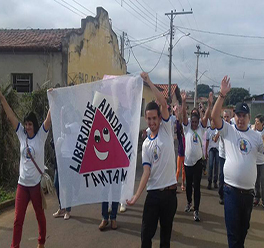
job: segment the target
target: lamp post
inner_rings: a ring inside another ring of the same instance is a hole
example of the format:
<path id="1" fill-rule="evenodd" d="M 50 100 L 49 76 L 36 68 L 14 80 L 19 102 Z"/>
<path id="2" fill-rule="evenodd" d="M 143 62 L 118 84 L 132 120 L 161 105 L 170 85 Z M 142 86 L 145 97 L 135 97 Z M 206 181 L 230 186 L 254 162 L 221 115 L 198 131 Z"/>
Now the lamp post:
<path id="1" fill-rule="evenodd" d="M 172 47 L 172 34 L 170 38 L 169 54 L 169 82 L 168 95 L 168 100 L 170 105 L 172 101 L 171 96 L 171 75 L 172 59 L 172 50 L 182 38 L 190 35 L 190 33 L 185 33 L 187 34 L 183 34 L 176 42 Z"/>

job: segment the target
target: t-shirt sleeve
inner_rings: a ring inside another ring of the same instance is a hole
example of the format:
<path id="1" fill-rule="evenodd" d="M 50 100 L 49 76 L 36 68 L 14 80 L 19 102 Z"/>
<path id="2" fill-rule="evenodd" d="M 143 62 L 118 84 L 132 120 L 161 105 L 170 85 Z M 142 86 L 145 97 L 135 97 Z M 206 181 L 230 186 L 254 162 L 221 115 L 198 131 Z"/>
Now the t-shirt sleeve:
<path id="1" fill-rule="evenodd" d="M 222 120 L 222 127 L 219 129 L 218 130 L 220 135 L 224 138 L 227 136 L 228 132 L 228 129 L 232 126 L 226 122 Z"/>
<path id="2" fill-rule="evenodd" d="M 151 162 L 148 149 L 147 148 L 146 144 L 144 141 L 142 148 L 142 163 L 143 167 L 145 165 L 147 165 L 151 167 Z"/>
<path id="3" fill-rule="evenodd" d="M 24 129 L 24 128 L 21 123 L 18 123 L 17 130 L 16 128 L 16 133 L 20 142 L 21 142 L 24 136 L 25 136 Z"/>
<path id="4" fill-rule="evenodd" d="M 185 123 L 182 123 L 184 134 L 186 134 L 187 133 L 190 126 L 190 124 L 189 119 L 187 125 L 183 124 Z"/>
<path id="5" fill-rule="evenodd" d="M 48 130 L 45 130 L 44 125 L 45 124 L 42 124 L 38 132 L 38 135 L 40 135 L 40 140 L 43 142 L 45 142 L 47 138 L 48 134 Z"/>
<path id="6" fill-rule="evenodd" d="M 263 155 L 264 153 L 264 146 L 261 134 L 259 137 L 258 144 L 258 152 L 262 153 Z"/>
<path id="7" fill-rule="evenodd" d="M 171 116 L 166 120 L 162 118 L 162 123 L 163 127 L 166 131 L 168 134 L 172 135 L 172 131 L 171 124 L 172 126 L 171 121 L 172 121 Z"/>

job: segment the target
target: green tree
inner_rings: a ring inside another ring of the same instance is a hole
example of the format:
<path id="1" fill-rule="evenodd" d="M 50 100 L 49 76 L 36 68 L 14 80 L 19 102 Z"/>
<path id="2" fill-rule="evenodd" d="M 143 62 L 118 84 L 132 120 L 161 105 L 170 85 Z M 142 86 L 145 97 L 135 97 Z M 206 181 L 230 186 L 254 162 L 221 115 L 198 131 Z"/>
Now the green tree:
<path id="1" fill-rule="evenodd" d="M 209 93 L 213 91 L 212 90 L 208 85 L 203 84 L 199 84 L 197 87 L 197 95 L 198 99 L 200 97 L 208 97 Z"/>
<path id="2" fill-rule="evenodd" d="M 235 88 L 231 88 L 230 92 L 227 95 L 225 99 L 224 104 L 225 106 L 232 105 L 236 105 L 237 102 L 241 102 L 245 99 L 244 98 L 250 97 L 250 95 L 249 91 L 243 88 L 238 88 L 239 87 Z"/>

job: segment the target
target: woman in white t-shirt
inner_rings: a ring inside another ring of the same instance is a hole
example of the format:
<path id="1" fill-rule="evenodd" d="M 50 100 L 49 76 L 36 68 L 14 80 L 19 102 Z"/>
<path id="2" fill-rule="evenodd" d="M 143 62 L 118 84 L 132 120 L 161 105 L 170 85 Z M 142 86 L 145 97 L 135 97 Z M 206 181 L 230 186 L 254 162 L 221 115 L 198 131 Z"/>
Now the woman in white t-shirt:
<path id="1" fill-rule="evenodd" d="M 32 201 L 32 204 L 36 214 L 39 229 L 38 248 L 44 248 L 46 236 L 46 220 L 44 212 L 42 208 L 41 190 L 40 185 L 41 175 L 32 161 L 27 150 L 29 150 L 32 156 L 41 170 L 44 171 L 44 146 L 51 123 L 50 111 L 49 110 L 45 121 L 40 128 L 35 114 L 31 111 L 24 119 L 24 126 L 20 123 L 1 92 L 0 90 L 0 101 L 7 116 L 17 134 L 20 144 L 20 162 L 19 177 L 16 195 L 15 206 L 15 216 L 13 232 L 13 238 L 11 248 L 19 247 L 22 235 L 23 224 L 27 207 L 30 200 Z"/>
<path id="2" fill-rule="evenodd" d="M 210 94 L 208 100 L 208 107 L 206 111 L 205 116 L 201 121 L 201 125 L 199 125 L 200 121 L 200 115 L 196 112 L 192 111 L 190 121 L 188 121 L 186 109 L 186 94 L 184 91 L 182 94 L 182 103 L 183 123 L 183 127 L 185 138 L 185 162 L 184 160 L 186 179 L 186 187 L 187 205 L 184 212 L 190 212 L 192 204 L 192 188 L 194 187 L 194 221 L 200 221 L 199 212 L 200 199 L 201 195 L 200 190 L 201 177 L 202 177 L 203 162 L 202 161 L 204 157 L 203 151 L 202 138 L 206 130 L 207 121 L 209 116 L 213 98 L 212 91 Z"/>

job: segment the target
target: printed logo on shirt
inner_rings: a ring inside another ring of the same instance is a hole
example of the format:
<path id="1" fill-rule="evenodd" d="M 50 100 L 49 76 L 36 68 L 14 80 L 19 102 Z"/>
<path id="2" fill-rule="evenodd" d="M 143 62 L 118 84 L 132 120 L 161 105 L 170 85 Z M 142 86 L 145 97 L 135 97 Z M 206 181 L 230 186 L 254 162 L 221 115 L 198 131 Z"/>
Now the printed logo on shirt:
<path id="1" fill-rule="evenodd" d="M 153 151 L 153 158 L 154 164 L 156 161 L 157 163 L 160 157 L 161 151 L 161 150 L 159 146 L 157 145 L 155 145 Z"/>
<path id="2" fill-rule="evenodd" d="M 198 143 L 198 137 L 196 133 L 194 133 L 193 136 L 193 141 L 194 143 Z"/>
<path id="3" fill-rule="evenodd" d="M 247 140 L 243 138 L 239 138 L 241 139 L 238 139 L 238 144 L 240 151 L 243 155 L 245 155 L 249 154 L 252 148 L 252 146 L 250 142 L 250 141 Z"/>
<path id="4" fill-rule="evenodd" d="M 22 154 L 23 154 L 23 156 L 26 160 L 30 160 L 30 158 L 27 147 L 25 147 Z M 35 151 L 33 147 L 29 146 L 29 149 L 31 154 L 34 159 L 35 157 Z"/>

